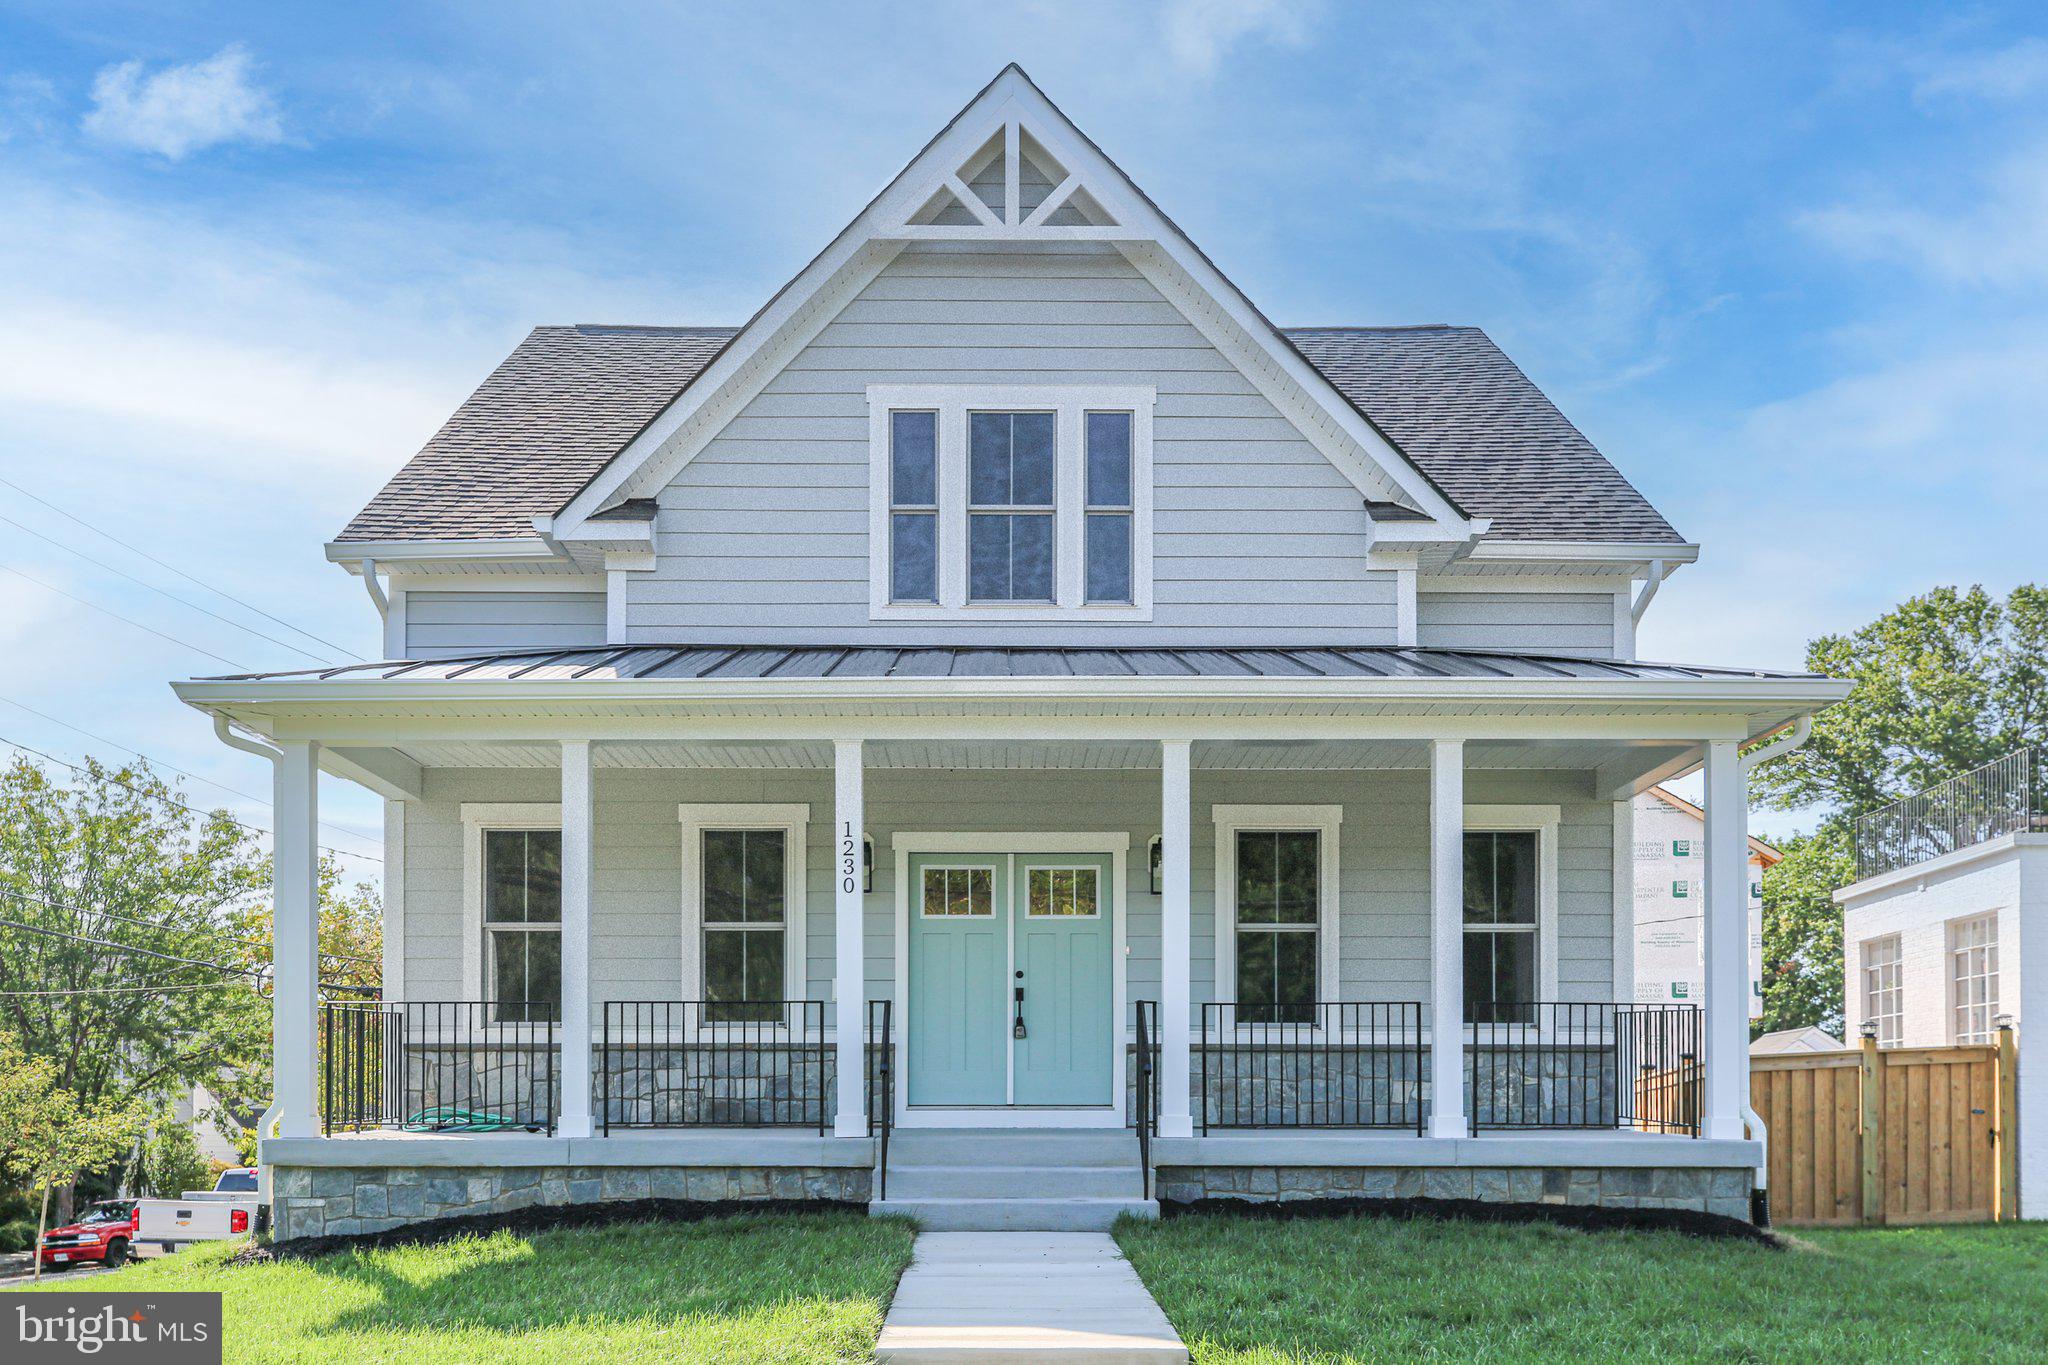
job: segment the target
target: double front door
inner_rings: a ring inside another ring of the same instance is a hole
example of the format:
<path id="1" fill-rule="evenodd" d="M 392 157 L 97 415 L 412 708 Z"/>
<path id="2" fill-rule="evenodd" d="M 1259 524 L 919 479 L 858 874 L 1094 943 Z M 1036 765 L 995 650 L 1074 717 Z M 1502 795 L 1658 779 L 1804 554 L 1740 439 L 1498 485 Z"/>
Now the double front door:
<path id="1" fill-rule="evenodd" d="M 1108 1106 L 1112 1104 L 1112 860 L 1105 855 L 921 854 L 909 859 L 908 1102 L 914 1106 Z"/>

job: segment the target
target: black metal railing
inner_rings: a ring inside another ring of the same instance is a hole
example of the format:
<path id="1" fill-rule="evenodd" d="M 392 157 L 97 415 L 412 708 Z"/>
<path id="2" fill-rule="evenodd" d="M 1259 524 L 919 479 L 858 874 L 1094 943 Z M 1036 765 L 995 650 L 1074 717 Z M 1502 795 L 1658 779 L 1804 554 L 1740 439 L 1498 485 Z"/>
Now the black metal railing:
<path id="1" fill-rule="evenodd" d="M 868 1003 L 866 1048 L 867 1070 L 866 1100 L 868 1129 L 877 1142 L 876 1199 L 886 1199 L 890 1139 L 893 1128 L 895 1062 L 892 1001 L 871 999 Z"/>
<path id="2" fill-rule="evenodd" d="M 1859 879 L 1903 868 L 2009 834 L 2048 830 L 2048 783 L 2044 783 L 2039 755 L 2023 749 L 1855 819 L 1853 833 L 1856 874 Z"/>
<path id="3" fill-rule="evenodd" d="M 1636 1129 L 1698 1136 L 1703 1020 L 1700 1006 L 1671 1004 L 1467 1001 L 1471 1038 L 1465 1053 L 1471 1129 Z"/>
<path id="4" fill-rule="evenodd" d="M 397 1127 L 410 1131 L 551 1131 L 558 1115 L 558 1006 L 550 1002 L 431 1001 L 322 1005 L 318 1046 L 323 1133 Z"/>
<path id="5" fill-rule="evenodd" d="M 1417 1002 L 1317 1002 L 1285 1005 L 1204 1004 L 1197 1057 L 1202 1132 L 1218 1128 L 1374 1128 L 1423 1130 L 1423 1006 Z"/>
<path id="6" fill-rule="evenodd" d="M 1135 1094 L 1133 1121 L 1138 1141 L 1141 1170 L 1142 1198 L 1151 1198 L 1152 1165 L 1150 1157 L 1151 1141 L 1157 1133 L 1159 1113 L 1157 1078 L 1159 1035 L 1158 1016 L 1159 1006 L 1157 1001 L 1142 1000 L 1135 1002 L 1133 1065 Z"/>
<path id="7" fill-rule="evenodd" d="M 826 1133 L 831 1115 L 831 1051 L 825 1036 L 825 1002 L 812 1000 L 718 1002 L 698 1001 L 607 1001 L 603 1007 L 598 1073 L 601 1130 L 607 1134 L 618 1129 L 706 1127 L 808 1127 Z"/>

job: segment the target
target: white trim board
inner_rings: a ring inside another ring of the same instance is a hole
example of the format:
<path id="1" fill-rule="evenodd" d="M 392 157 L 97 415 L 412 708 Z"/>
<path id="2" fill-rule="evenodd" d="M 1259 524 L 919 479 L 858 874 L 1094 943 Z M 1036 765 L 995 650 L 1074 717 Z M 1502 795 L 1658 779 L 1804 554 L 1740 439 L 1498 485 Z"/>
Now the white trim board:
<path id="1" fill-rule="evenodd" d="M 681 998 L 703 1000 L 707 995 L 702 978 L 703 885 L 702 878 L 702 834 L 708 830 L 774 831 L 784 833 L 784 999 L 808 999 L 808 951 L 807 928 L 808 862 L 807 834 L 811 807 L 806 803 L 680 803 L 677 808 L 681 842 L 679 918 L 679 981 Z"/>
<path id="2" fill-rule="evenodd" d="M 891 902 L 894 954 L 892 997 L 898 1080 L 895 1090 L 895 1121 L 898 1127 L 1054 1127 L 1119 1128 L 1125 1123 L 1127 1031 L 1123 1022 L 1128 1008 L 1128 920 L 1130 835 L 1126 832 L 981 833 L 900 831 L 889 837 L 894 856 L 894 894 Z M 909 859 L 915 854 L 984 854 L 1002 856 L 1021 854 L 1097 854 L 1111 857 L 1112 971 L 1111 1044 L 1112 1102 L 1105 1106 L 1063 1107 L 912 1107 L 909 1102 L 910 1036 L 908 1021 Z"/>

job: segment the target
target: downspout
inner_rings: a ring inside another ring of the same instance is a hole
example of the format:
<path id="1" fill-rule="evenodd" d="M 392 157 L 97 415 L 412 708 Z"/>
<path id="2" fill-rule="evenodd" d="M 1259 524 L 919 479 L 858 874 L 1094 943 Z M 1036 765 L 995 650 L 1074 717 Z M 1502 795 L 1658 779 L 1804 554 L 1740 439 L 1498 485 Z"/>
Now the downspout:
<path id="1" fill-rule="evenodd" d="M 1740 1111 L 1743 1121 L 1758 1142 L 1760 1154 L 1755 1183 L 1759 1207 L 1753 1220 L 1760 1226 L 1769 1227 L 1769 1144 L 1768 1131 L 1761 1117 L 1746 1099 Z M 1813 727 L 1811 714 L 1798 717 L 1788 742 L 1772 741 L 1738 758 L 1739 769 L 1746 782 L 1749 772 L 1763 761 L 1788 754 L 1801 747 L 1810 739 Z"/>
<path id="2" fill-rule="evenodd" d="M 1657 594 L 1662 582 L 1672 570 L 1665 559 L 1655 559 L 1650 562 L 1645 586 L 1637 596 L 1631 608 L 1632 623 L 1638 625 Z"/>
<path id="3" fill-rule="evenodd" d="M 377 575 L 377 565 L 375 559 L 364 559 L 361 564 L 361 575 L 367 591 L 378 613 L 381 621 L 387 620 L 389 607 L 388 597 Z"/>
<path id="4" fill-rule="evenodd" d="M 215 736 L 229 747 L 264 758 L 274 764 L 281 755 L 279 750 L 255 740 L 234 733 L 225 714 L 216 711 L 213 716 Z M 273 1099 L 258 1120 L 257 1129 L 259 1142 L 269 1139 L 282 1107 L 273 1086 Z M 272 1200 L 270 1165 L 258 1157 L 259 1201 L 268 1206 Z"/>

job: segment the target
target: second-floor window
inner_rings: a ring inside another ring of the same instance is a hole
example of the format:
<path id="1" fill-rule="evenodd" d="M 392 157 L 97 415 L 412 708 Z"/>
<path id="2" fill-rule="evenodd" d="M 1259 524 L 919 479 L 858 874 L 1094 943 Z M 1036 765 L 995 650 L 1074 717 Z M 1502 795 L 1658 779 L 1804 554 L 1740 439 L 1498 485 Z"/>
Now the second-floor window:
<path id="1" fill-rule="evenodd" d="M 1151 428 L 1154 391 L 1148 388 L 976 385 L 877 385 L 867 390 L 871 415 L 870 608 L 874 620 L 1148 620 L 1151 608 Z"/>

